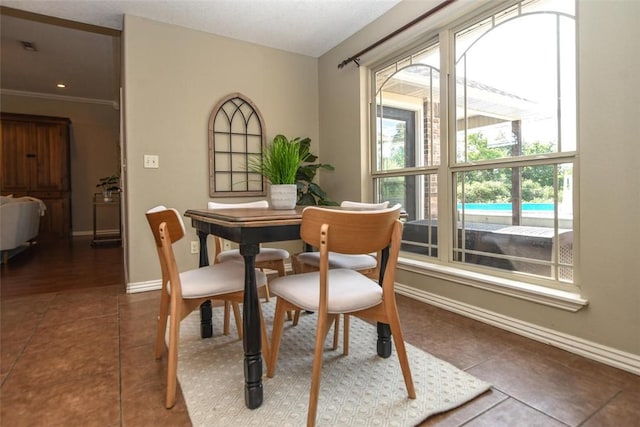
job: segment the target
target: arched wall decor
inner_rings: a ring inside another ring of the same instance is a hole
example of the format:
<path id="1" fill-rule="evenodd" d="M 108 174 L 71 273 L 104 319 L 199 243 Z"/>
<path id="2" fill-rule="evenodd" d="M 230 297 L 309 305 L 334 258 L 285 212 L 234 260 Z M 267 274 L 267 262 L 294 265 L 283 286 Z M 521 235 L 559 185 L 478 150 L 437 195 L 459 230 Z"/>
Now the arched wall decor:
<path id="1" fill-rule="evenodd" d="M 209 184 L 211 197 L 258 196 L 266 196 L 266 186 L 261 175 L 247 171 L 249 158 L 262 155 L 266 141 L 264 121 L 258 108 L 250 99 L 239 93 L 234 93 L 223 97 L 213 109 L 209 119 L 208 131 L 209 135 Z"/>

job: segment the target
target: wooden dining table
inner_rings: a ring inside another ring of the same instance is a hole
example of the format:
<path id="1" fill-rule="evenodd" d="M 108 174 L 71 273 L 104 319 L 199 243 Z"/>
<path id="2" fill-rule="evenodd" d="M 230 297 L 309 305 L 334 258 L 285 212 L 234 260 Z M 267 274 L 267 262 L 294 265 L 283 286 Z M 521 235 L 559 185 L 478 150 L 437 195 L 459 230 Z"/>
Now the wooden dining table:
<path id="1" fill-rule="evenodd" d="M 248 408 L 253 409 L 259 407 L 263 401 L 262 372 L 262 354 L 261 329 L 258 307 L 259 301 L 256 283 L 255 258 L 259 252 L 261 243 L 277 241 L 296 240 L 300 239 L 300 226 L 302 219 L 302 207 L 291 210 L 277 210 L 265 208 L 234 208 L 210 210 L 188 209 L 184 215 L 190 218 L 200 240 L 200 267 L 209 265 L 207 246 L 207 236 L 211 234 L 239 244 L 239 250 L 245 261 L 245 288 L 243 306 L 243 334 L 245 389 L 245 403 Z M 201 306 L 201 334 L 204 338 L 212 336 L 211 313 L 211 303 Z"/>
<path id="2" fill-rule="evenodd" d="M 268 208 L 190 209 L 183 214 L 190 219 L 200 241 L 200 254 L 199 263 L 200 267 L 209 265 L 207 246 L 207 237 L 211 234 L 239 244 L 240 253 L 245 261 L 245 288 L 243 306 L 243 335 L 245 390 L 245 403 L 248 408 L 255 409 L 263 403 L 262 368 L 262 356 L 261 327 L 259 313 L 259 301 L 256 283 L 255 258 L 259 252 L 261 243 L 292 240 L 299 240 L 303 206 L 290 210 L 276 210 Z M 388 357 L 391 353 L 391 335 L 388 324 L 378 324 L 378 335 L 377 352 L 382 357 Z M 203 338 L 212 337 L 211 312 L 211 303 L 201 305 L 201 334 Z M 380 280 L 381 284 L 388 253 L 387 249 L 383 254 Z"/>

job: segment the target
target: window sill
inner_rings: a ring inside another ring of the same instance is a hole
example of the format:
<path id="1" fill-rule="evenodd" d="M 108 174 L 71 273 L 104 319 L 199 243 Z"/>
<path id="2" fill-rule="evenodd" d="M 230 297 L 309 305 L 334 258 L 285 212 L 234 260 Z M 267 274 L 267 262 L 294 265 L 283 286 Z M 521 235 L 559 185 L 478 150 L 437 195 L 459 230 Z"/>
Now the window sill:
<path id="1" fill-rule="evenodd" d="M 437 278 L 525 300 L 569 311 L 576 312 L 588 305 L 588 300 L 583 299 L 578 293 L 570 292 L 522 282 L 478 273 L 441 265 L 401 257 L 398 261 L 398 268 L 407 271 Z"/>

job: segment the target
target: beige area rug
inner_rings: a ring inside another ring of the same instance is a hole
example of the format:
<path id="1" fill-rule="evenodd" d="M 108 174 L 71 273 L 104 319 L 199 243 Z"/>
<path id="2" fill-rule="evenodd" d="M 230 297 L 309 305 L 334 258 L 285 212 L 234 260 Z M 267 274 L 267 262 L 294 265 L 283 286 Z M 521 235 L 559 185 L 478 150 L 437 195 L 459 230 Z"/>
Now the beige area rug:
<path id="1" fill-rule="evenodd" d="M 272 378 L 263 377 L 264 403 L 253 411 L 245 407 L 244 396 L 243 349 L 234 328 L 229 336 L 222 335 L 222 307 L 214 307 L 214 338 L 202 340 L 199 336 L 199 314 L 197 310 L 182 321 L 179 351 L 178 376 L 193 426 L 304 426 L 306 421 L 316 321 L 316 315 L 302 315 L 298 326 L 291 328 L 291 322 L 285 323 L 276 375 Z M 328 336 L 323 366 L 317 422 L 317 426 L 415 426 L 430 416 L 459 406 L 488 390 L 490 385 L 408 344 L 407 351 L 417 396 L 415 400 L 408 399 L 395 348 L 391 357 L 384 359 L 376 355 L 377 328 L 357 318 L 352 318 L 350 332 L 350 355 L 342 355 L 342 343 L 337 351 L 330 350 L 332 332 Z M 263 310 L 270 334 L 275 303 L 263 303 Z"/>

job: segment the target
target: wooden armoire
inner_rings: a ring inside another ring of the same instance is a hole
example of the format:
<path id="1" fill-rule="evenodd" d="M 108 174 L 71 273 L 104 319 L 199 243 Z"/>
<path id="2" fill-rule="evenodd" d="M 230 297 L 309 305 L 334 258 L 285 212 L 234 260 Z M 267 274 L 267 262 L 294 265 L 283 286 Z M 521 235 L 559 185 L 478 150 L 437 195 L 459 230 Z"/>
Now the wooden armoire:
<path id="1" fill-rule="evenodd" d="M 71 233 L 70 150 L 70 131 L 71 121 L 67 118 L 1 113 L 1 147 L 0 151 L 2 170 L 0 174 L 0 190 L 3 195 L 13 194 L 14 197 L 31 196 L 42 200 L 47 207 L 45 216 L 41 217 L 39 238 L 60 238 L 69 237 Z"/>

